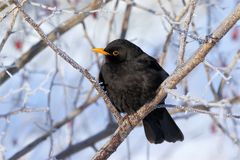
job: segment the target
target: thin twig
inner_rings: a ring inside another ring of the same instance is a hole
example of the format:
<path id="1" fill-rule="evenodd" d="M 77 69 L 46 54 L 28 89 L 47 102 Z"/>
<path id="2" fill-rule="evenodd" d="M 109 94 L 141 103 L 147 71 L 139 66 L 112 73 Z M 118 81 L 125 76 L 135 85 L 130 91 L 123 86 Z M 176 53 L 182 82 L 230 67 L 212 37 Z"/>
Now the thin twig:
<path id="1" fill-rule="evenodd" d="M 28 107 L 24 106 L 26 107 L 22 107 L 13 111 L 11 111 L 7 113 L 3 114 L 0 114 L 0 119 L 9 119 L 10 116 L 11 118 L 11 116 L 23 113 L 27 113 L 38 112 L 48 112 L 48 108 L 38 108 Z"/>
<path id="2" fill-rule="evenodd" d="M 0 18 L 0 23 L 9 15 L 17 9 L 17 7 L 14 7 L 12 8 L 8 11 L 2 16 Z M 0 10 L 1 10 L 1 9 L 0 8 Z"/>
<path id="3" fill-rule="evenodd" d="M 18 12 L 18 11 L 19 10 L 13 12 L 13 14 L 12 19 L 10 23 L 10 26 L 7 30 L 4 36 L 3 37 L 2 42 L 0 44 L 0 54 L 7 40 L 11 34 L 15 23 Z"/>
<path id="4" fill-rule="evenodd" d="M 183 100 L 185 102 L 190 102 L 194 104 L 199 103 L 204 105 L 208 107 L 226 107 L 230 105 L 229 101 L 224 99 L 221 100 L 216 102 L 207 102 L 206 100 L 199 98 L 193 97 L 189 95 L 182 95 L 178 94 L 175 90 L 166 88 L 165 91 L 169 94 L 173 95 L 175 98 Z"/>
<path id="5" fill-rule="evenodd" d="M 86 100 L 83 104 L 76 109 L 70 113 L 62 120 L 54 124 L 52 128 L 44 134 L 27 145 L 22 149 L 20 150 L 9 158 L 9 160 L 18 160 L 18 159 L 26 154 L 32 150 L 37 146 L 43 141 L 45 140 L 58 129 L 65 125 L 66 124 L 71 121 L 81 113 L 88 107 L 92 104 L 96 102 L 99 98 L 99 96 L 96 96 Z"/>
<path id="6" fill-rule="evenodd" d="M 17 59 L 14 63 L 10 65 L 11 67 L 6 69 L 1 72 L 0 73 L 0 85 L 7 81 L 8 80 L 10 76 L 8 75 L 13 75 L 16 73 L 29 62 L 44 49 L 48 46 L 47 45 L 43 40 L 41 40 L 38 42 L 30 48 L 27 52 L 23 53 L 21 57 Z M 84 14 L 76 15 L 65 21 L 51 32 L 47 35 L 48 39 L 52 41 L 56 40 L 58 37 L 68 31 L 81 22 L 89 15 L 91 14 L 88 12 L 87 11 L 94 10 L 100 7 L 102 3 L 97 3 L 100 2 L 96 0 L 94 1 L 86 7 L 86 11 L 85 10 Z M 106 3 L 108 2 L 107 0 Z"/>
<path id="7" fill-rule="evenodd" d="M 232 60 L 226 68 L 224 68 L 224 78 L 225 76 L 232 77 L 230 76 L 229 76 L 231 72 L 237 64 L 239 62 L 240 58 L 240 51 L 239 49 L 235 55 Z M 221 81 L 217 90 L 217 94 L 220 95 L 221 95 L 222 91 L 224 87 L 224 86 L 226 83 L 227 82 L 226 79 L 223 78 Z M 221 73 L 220 70 L 219 72 Z"/>
<path id="8" fill-rule="evenodd" d="M 21 4 L 17 3 L 19 2 L 14 1 L 14 3 L 18 8 L 22 14 L 24 19 L 30 24 L 41 37 L 46 44 L 58 55 L 61 57 L 73 67 L 83 74 L 92 84 L 98 92 L 103 98 L 107 106 L 110 110 L 119 124 L 120 124 L 121 120 L 121 116 L 117 110 L 113 105 L 108 97 L 96 80 L 88 71 L 88 70 L 79 65 L 76 61 L 72 59 L 69 55 L 59 48 L 52 42 L 48 38 L 42 30 L 42 29 L 38 27 L 38 26 L 33 20 L 22 8 Z"/>
<path id="9" fill-rule="evenodd" d="M 173 34 L 173 28 L 171 25 L 171 28 L 164 43 L 162 53 L 161 53 L 158 61 L 160 65 L 163 65 L 167 55 L 168 51 L 168 47 L 170 43 L 171 38 Z M 187 12 L 190 5 L 190 4 L 186 6 L 181 10 L 180 14 L 175 18 L 176 23 L 177 22 L 181 22 L 180 21 L 184 16 Z"/>
<path id="10" fill-rule="evenodd" d="M 49 92 L 47 96 L 48 108 L 47 116 L 49 123 L 49 125 L 52 131 L 53 128 L 53 120 L 51 110 L 51 105 L 52 95 L 51 97 L 52 90 L 54 86 L 54 82 L 57 75 L 59 71 L 58 68 L 58 58 L 56 54 L 55 59 L 55 72 L 53 74 L 51 81 L 50 80 Z M 53 150 L 53 136 L 51 133 L 50 138 L 50 147 L 48 156 L 50 160 L 52 158 Z"/>
<path id="11" fill-rule="evenodd" d="M 111 34 L 113 28 L 112 28 L 116 13 L 117 12 L 113 12 L 111 17 L 109 21 L 109 29 L 107 39 L 107 41 L 105 42 L 109 43 Z M 117 8 L 119 3 L 119 0 L 116 0 L 113 11 L 116 11 Z"/>
<path id="12" fill-rule="evenodd" d="M 132 4 L 127 4 L 127 5 L 124 16 L 122 26 L 120 38 L 123 39 L 125 38 L 127 33 L 128 27 L 130 16 L 132 9 Z"/>
<path id="13" fill-rule="evenodd" d="M 184 62 L 184 57 L 186 45 L 186 41 L 187 37 L 186 35 L 188 32 L 190 23 L 192 19 L 196 5 L 196 1 L 195 0 L 191 0 L 190 2 L 189 13 L 186 17 L 186 21 L 185 19 L 183 28 L 184 32 L 180 33 L 179 51 L 178 54 L 178 65 L 182 65 Z"/>
<path id="14" fill-rule="evenodd" d="M 92 136 L 83 141 L 80 142 L 72 145 L 67 148 L 63 151 L 59 153 L 55 156 L 58 159 L 64 159 L 71 155 L 84 149 L 93 145 L 99 141 L 111 135 L 116 130 L 118 125 L 115 123 L 111 124 L 108 124 L 106 128 L 100 132 L 95 135 Z"/>

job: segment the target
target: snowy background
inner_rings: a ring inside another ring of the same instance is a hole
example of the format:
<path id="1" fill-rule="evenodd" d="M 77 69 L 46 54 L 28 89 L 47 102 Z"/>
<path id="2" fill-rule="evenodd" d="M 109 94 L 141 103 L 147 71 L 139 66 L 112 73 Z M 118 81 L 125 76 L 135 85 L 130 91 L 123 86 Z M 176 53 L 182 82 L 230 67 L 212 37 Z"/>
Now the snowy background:
<path id="1" fill-rule="evenodd" d="M 0 86 L 0 159 L 7 159 L 28 144 L 51 129 L 51 123 L 55 124 L 63 119 L 86 100 L 92 87 L 89 81 L 59 57 L 58 58 L 48 46 L 22 68 L 19 72 L 15 74 Z M 149 144 L 145 137 L 142 126 L 137 126 L 109 159 L 116 160 L 128 159 L 141 160 L 156 160 L 160 159 L 169 160 L 186 160 L 190 159 L 201 160 L 210 160 L 214 159 L 225 160 L 237 160 L 240 156 L 240 147 L 220 129 L 208 114 L 186 112 L 174 114 L 175 119 L 185 136 L 185 141 L 172 144 L 165 142 L 159 145 Z M 21 159 L 46 159 L 59 153 L 72 144 L 80 142 L 104 129 L 109 121 L 109 114 L 104 101 L 100 97 L 97 102 L 90 105 L 72 121 L 63 126 L 44 141 Z M 157 0 L 134 0 L 139 5 L 132 8 L 126 38 L 139 46 L 147 53 L 158 59 L 162 53 L 163 46 L 171 27 Z M 84 21 L 87 33 L 94 46 L 105 48 L 109 31 L 109 22 L 113 14 L 115 14 L 110 35 L 110 41 L 119 38 L 126 6 L 126 2 L 120 0 L 117 9 L 114 11 L 115 0 L 113 0 L 102 7 L 93 14 L 89 15 Z M 80 10 L 88 5 L 92 1 L 86 0 L 50 0 L 36 0 L 25 3 L 24 10 L 37 22 L 41 22 L 44 18 L 48 18 L 41 26 L 46 35 L 60 24 L 75 14 L 64 12 L 52 14 L 52 11 L 38 4 L 42 4 L 65 11 L 74 10 Z M 102 62 L 103 57 L 97 58 L 95 54 L 91 52 L 91 46 L 85 35 L 82 24 L 78 24 L 56 40 L 55 44 L 85 68 L 88 68 L 91 74 L 97 77 L 99 70 L 97 62 Z M 0 53 L 0 71 L 3 72 L 35 44 L 41 39 L 29 24 L 19 15 L 17 18 L 12 32 Z M 199 0 L 193 16 L 193 21 L 199 37 L 204 38 L 208 35 L 208 30 L 213 31 L 234 8 L 240 2 L 236 0 Z M 184 91 L 185 83 L 180 83 L 177 87 L 177 92 L 182 95 L 189 95 L 193 97 L 200 98 L 210 102 L 215 100 L 210 88 L 210 83 L 217 90 L 223 77 L 218 72 L 219 70 L 210 69 L 209 73 L 211 81 L 209 81 L 203 63 L 202 63 L 186 77 L 188 92 Z M 209 54 L 205 60 L 217 68 L 226 67 L 232 60 L 240 48 L 240 23 L 238 22 L 214 48 Z M 170 74 L 175 70 L 179 45 L 179 31 L 174 30 L 168 47 L 167 54 L 163 67 Z M 240 96 L 239 73 L 239 60 L 230 74 L 231 78 L 224 87 L 221 93 L 224 100 Z M 225 118 L 221 116 L 216 116 L 217 121 L 225 128 L 231 137 L 238 141 L 239 136 L 239 119 Z M 90 159 L 97 151 L 93 148 L 100 149 L 107 141 L 109 137 L 98 142 L 94 145 L 72 155 L 67 159 Z M 162 2 L 163 7 L 167 9 L 171 16 L 178 15 L 183 8 L 185 1 L 178 1 L 171 0 Z M 195 53 L 200 44 L 195 40 L 188 37 L 185 56 L 185 60 Z M 224 108 L 214 108 L 210 111 L 220 114 L 230 108 L 235 115 L 240 115 L 239 101 Z M 11 14 L 0 21 L 0 41 L 9 27 L 12 16 Z M 190 102 L 185 102 L 169 94 L 166 104 L 195 104 Z M 32 108 L 31 112 L 20 112 L 16 114 L 5 115 L 23 107 Z M 15 5 L 10 5 L 0 12 L 1 18 Z M 151 13 L 137 6 L 142 6 L 156 12 Z M 194 27 L 190 25 L 190 34 L 194 34 Z M 90 97 L 95 97 L 98 93 L 94 90 Z M 179 23 L 181 28 L 184 18 Z M 209 27 L 209 14 L 211 18 Z M 206 11 L 210 7 L 210 13 Z"/>

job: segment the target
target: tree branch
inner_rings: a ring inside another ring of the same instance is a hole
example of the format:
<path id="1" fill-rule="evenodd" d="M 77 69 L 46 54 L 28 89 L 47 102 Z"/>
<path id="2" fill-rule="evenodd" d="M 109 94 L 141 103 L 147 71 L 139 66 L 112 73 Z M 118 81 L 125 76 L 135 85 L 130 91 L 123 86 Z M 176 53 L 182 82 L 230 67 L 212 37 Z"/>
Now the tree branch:
<path id="1" fill-rule="evenodd" d="M 158 61 L 161 66 L 163 66 L 165 60 L 167 55 L 168 46 L 170 43 L 171 38 L 173 33 L 173 26 L 171 26 L 171 28 L 168 34 L 163 46 L 162 53 L 161 53 L 159 58 Z M 190 4 L 190 3 L 182 9 L 179 15 L 175 17 L 174 21 L 176 22 L 180 22 L 180 21 L 184 16 L 187 12 L 189 8 Z M 162 9 L 162 6 L 161 7 Z"/>
<path id="2" fill-rule="evenodd" d="M 215 45 L 232 27 L 240 18 L 240 4 L 238 4 L 233 12 L 226 18 L 223 21 L 212 34 L 206 43 L 202 44 L 195 54 L 190 58 L 182 65 L 177 68 L 172 75 L 167 78 L 162 84 L 158 93 L 154 99 L 150 102 L 144 105 L 135 113 L 131 115 L 127 116 L 115 132 L 113 136 L 110 141 L 105 144 L 95 155 L 92 160 L 98 160 L 107 159 L 118 147 L 128 135 L 137 124 L 148 114 L 152 111 L 155 107 L 166 95 L 164 88 L 173 88 L 177 84 L 190 72 L 199 64 L 203 61 L 205 57 L 209 52 Z"/>
<path id="3" fill-rule="evenodd" d="M 54 124 L 52 129 L 48 131 L 44 134 L 38 138 L 36 139 L 32 142 L 19 151 L 9 158 L 9 160 L 16 160 L 18 159 L 32 150 L 39 144 L 43 141 L 45 140 L 52 134 L 60 128 L 67 123 L 71 121 L 77 116 L 81 113 L 89 106 L 97 101 L 99 97 L 97 96 L 93 98 L 91 98 L 88 100 L 83 104 L 79 107 L 73 111 L 67 116 L 62 120 Z"/>
<path id="4" fill-rule="evenodd" d="M 120 38 L 123 39 L 125 38 L 127 33 L 128 27 L 130 16 L 132 9 L 132 4 L 130 3 L 128 4 L 127 5 L 124 16 L 122 24 L 122 26 Z"/>
<path id="5" fill-rule="evenodd" d="M 83 141 L 70 146 L 63 151 L 56 155 L 56 159 L 64 159 L 73 154 L 93 145 L 103 139 L 111 135 L 117 129 L 118 125 L 115 123 L 107 125 L 105 129 L 98 133 L 90 137 Z"/>
<path id="6" fill-rule="evenodd" d="M 186 41 L 189 28 L 190 23 L 192 19 L 196 5 L 196 1 L 195 0 L 191 0 L 190 2 L 189 13 L 187 16 L 185 21 L 184 22 L 184 32 L 180 33 L 180 43 L 178 55 L 178 65 L 180 65 L 184 63 L 184 56 L 186 45 Z"/>
<path id="7" fill-rule="evenodd" d="M 3 37 L 3 38 L 0 44 L 0 54 L 2 50 L 9 37 L 12 33 L 13 28 L 15 24 L 16 18 L 18 13 L 18 9 L 17 11 L 14 11 L 12 17 L 12 19 L 10 23 L 9 29 L 8 29 Z"/>
<path id="8" fill-rule="evenodd" d="M 2 71 L 1 73 L 0 71 L 0 85 L 4 83 L 5 81 L 9 79 L 9 74 L 6 72 L 8 72 L 12 75 L 14 75 L 16 73 L 29 62 L 44 49 L 48 46 L 44 41 L 45 40 L 41 40 L 34 45 L 26 52 L 11 65 L 12 67 Z M 61 25 L 56 28 L 48 34 L 47 33 L 47 38 L 51 41 L 53 41 L 57 39 L 61 35 L 68 31 L 75 26 L 83 21 L 90 13 L 89 11 L 97 9 L 100 7 L 101 7 L 102 3 L 97 3 L 100 1 L 96 0 L 89 5 L 85 11 L 81 14 L 76 15 L 62 23 Z"/>
<path id="9" fill-rule="evenodd" d="M 22 8 L 21 4 L 16 1 L 12 2 L 17 6 L 22 14 L 24 19 L 30 24 L 41 37 L 44 42 L 45 43 L 58 55 L 71 65 L 74 68 L 80 72 L 91 82 L 93 86 L 103 98 L 107 106 L 114 116 L 117 122 L 120 124 L 122 118 L 118 111 L 117 110 L 113 105 L 108 97 L 96 80 L 88 71 L 88 70 L 79 65 L 76 61 L 69 56 L 69 55 L 59 48 L 52 42 L 48 38 L 42 30 L 33 20 Z M 98 3 L 100 2 L 95 2 Z"/>

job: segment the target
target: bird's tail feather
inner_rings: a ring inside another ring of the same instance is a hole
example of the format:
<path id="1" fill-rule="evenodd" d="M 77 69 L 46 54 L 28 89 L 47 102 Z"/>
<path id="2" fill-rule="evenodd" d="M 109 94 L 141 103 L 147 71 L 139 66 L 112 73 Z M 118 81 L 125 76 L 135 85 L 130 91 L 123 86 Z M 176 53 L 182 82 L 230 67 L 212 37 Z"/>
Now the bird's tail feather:
<path id="1" fill-rule="evenodd" d="M 166 109 L 167 108 L 158 108 L 154 110 L 143 119 L 143 122 L 145 133 L 146 136 L 149 141 L 149 142 L 159 144 L 157 143 L 162 143 L 164 140 L 168 142 L 170 142 L 183 141 L 184 137 L 181 131 L 172 118 Z"/>

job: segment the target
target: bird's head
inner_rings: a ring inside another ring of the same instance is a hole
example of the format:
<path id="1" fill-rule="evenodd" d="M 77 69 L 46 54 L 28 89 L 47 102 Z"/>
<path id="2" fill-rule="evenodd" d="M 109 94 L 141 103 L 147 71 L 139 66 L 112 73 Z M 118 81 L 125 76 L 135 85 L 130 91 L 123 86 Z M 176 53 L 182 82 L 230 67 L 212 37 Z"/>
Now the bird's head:
<path id="1" fill-rule="evenodd" d="M 132 43 L 127 40 L 123 39 L 118 39 L 111 42 L 107 45 L 105 49 L 101 48 L 93 48 L 92 51 L 95 52 L 105 55 L 106 61 L 106 62 L 113 63 L 120 63 L 126 61 L 131 60 L 135 58 L 144 52 L 139 48 L 139 47 Z"/>

